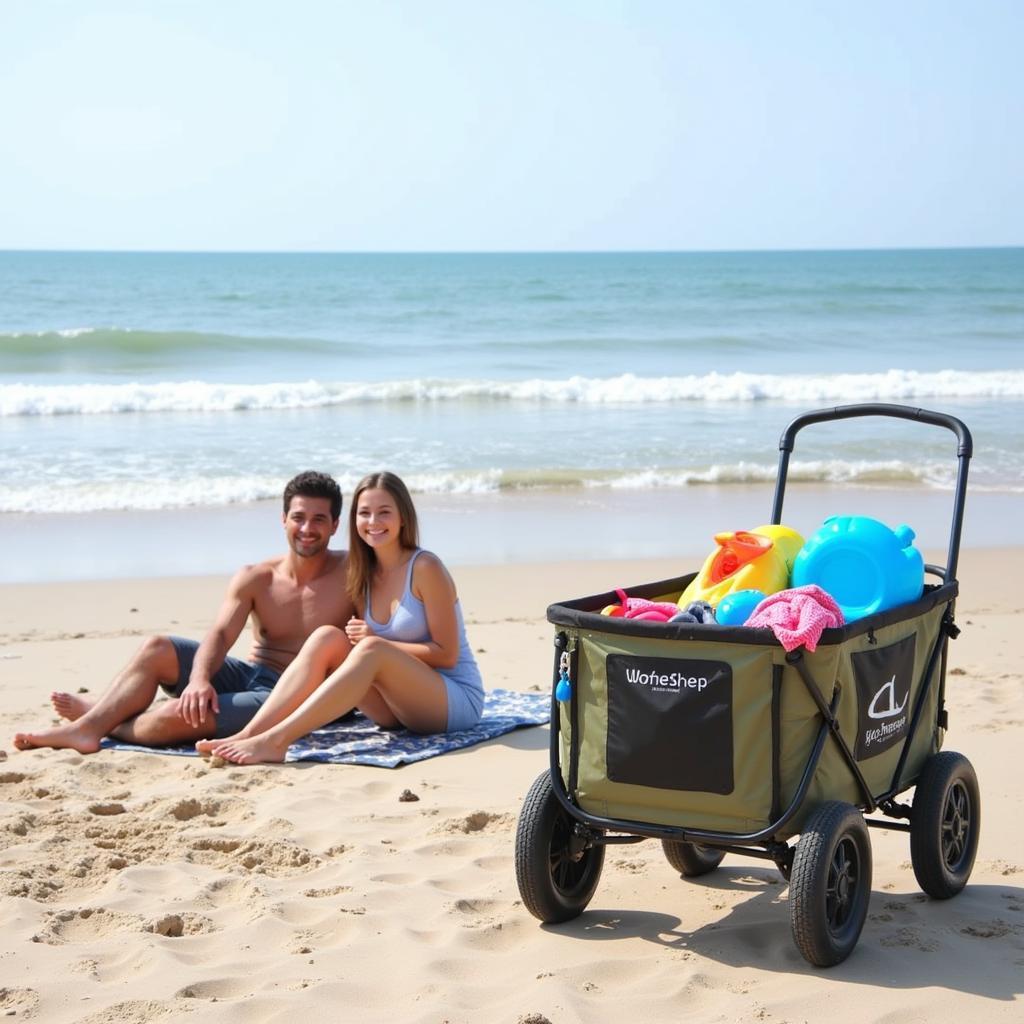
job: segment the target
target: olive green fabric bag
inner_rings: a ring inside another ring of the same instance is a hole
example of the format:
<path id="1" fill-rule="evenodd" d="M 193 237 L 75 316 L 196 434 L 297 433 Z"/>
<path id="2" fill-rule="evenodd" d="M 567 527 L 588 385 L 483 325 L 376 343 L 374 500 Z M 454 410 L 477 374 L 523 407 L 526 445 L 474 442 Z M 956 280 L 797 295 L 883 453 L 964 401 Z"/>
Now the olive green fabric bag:
<path id="1" fill-rule="evenodd" d="M 770 630 L 695 624 L 662 624 L 610 618 L 595 612 L 614 597 L 607 594 L 551 606 L 547 617 L 567 635 L 572 699 L 560 706 L 560 769 L 569 795 L 585 813 L 605 819 L 706 830 L 740 836 L 759 832 L 774 824 L 794 800 L 824 720 L 801 675 Z M 925 759 L 941 747 L 942 620 L 957 592 L 955 583 L 928 589 L 920 601 L 824 633 L 814 653 L 803 651 L 804 664 L 827 706 L 839 686 L 836 721 L 873 797 L 894 794 L 912 785 Z M 806 814 L 823 801 L 837 799 L 864 806 L 867 801 L 838 743 L 828 736 L 807 793 L 795 815 L 772 834 L 779 841 L 799 831 Z M 673 600 L 691 576 L 630 589 L 635 596 Z M 927 691 L 900 780 L 894 779 L 918 698 L 927 682 Z"/>

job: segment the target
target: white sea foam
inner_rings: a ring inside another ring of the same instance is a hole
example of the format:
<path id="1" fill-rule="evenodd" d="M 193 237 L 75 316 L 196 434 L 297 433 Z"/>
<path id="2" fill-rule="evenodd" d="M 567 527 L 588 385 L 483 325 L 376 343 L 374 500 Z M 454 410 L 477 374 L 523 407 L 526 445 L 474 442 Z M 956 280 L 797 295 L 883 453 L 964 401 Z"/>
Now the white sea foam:
<path id="1" fill-rule="evenodd" d="M 16 340 L 30 338 L 42 339 L 55 336 L 67 339 L 71 339 L 92 334 L 101 329 L 89 326 L 79 327 L 57 329 L 50 331 L 26 331 L 0 332 L 0 344 L 5 340 Z M 109 328 L 110 331 L 116 331 L 118 328 Z"/>
<path id="2" fill-rule="evenodd" d="M 951 487 L 955 479 L 956 464 L 906 462 L 899 460 L 876 461 L 812 460 L 795 459 L 789 464 L 788 479 L 796 482 L 825 483 L 876 484 L 914 483 L 939 488 Z M 774 482 L 778 468 L 775 462 L 757 463 L 742 461 L 729 464 L 716 464 L 704 469 L 688 469 L 657 468 L 619 474 L 585 477 L 581 482 L 583 487 L 641 490 L 715 484 L 719 485 Z"/>
<path id="3" fill-rule="evenodd" d="M 893 369 L 881 374 L 767 375 L 742 373 L 652 378 L 628 374 L 607 378 L 532 379 L 519 381 L 414 379 L 377 382 L 289 382 L 254 384 L 222 384 L 201 381 L 109 384 L 39 385 L 17 383 L 0 385 L 0 417 L 140 413 L 226 412 L 315 408 L 363 403 L 436 403 L 470 401 L 504 401 L 595 404 L 649 404 L 683 402 L 735 403 L 781 401 L 803 404 L 979 398 L 1024 398 L 1024 370 L 975 372 L 953 371 L 923 372 Z"/>
<path id="4" fill-rule="evenodd" d="M 193 507 L 214 507 L 279 498 L 283 479 L 278 476 L 217 475 L 176 478 L 150 477 L 132 479 L 123 477 L 92 480 L 46 479 L 43 483 L 8 487 L 0 491 L 0 513 L 84 513 L 132 510 L 149 511 Z M 621 471 L 578 469 L 548 469 L 505 471 L 495 469 L 412 472 L 403 476 L 412 493 L 442 495 L 484 495 L 527 490 L 601 489 L 647 491 L 708 485 L 769 484 L 775 480 L 776 465 L 739 462 L 711 466 L 704 469 L 672 468 Z M 788 477 L 793 482 L 868 485 L 907 485 L 945 489 L 952 487 L 954 470 L 945 464 L 918 464 L 893 460 L 880 462 L 802 461 L 793 459 Z M 350 494 L 362 474 L 358 473 L 335 474 L 344 493 Z M 1024 491 L 1024 487 L 1003 486 L 992 490 Z"/>

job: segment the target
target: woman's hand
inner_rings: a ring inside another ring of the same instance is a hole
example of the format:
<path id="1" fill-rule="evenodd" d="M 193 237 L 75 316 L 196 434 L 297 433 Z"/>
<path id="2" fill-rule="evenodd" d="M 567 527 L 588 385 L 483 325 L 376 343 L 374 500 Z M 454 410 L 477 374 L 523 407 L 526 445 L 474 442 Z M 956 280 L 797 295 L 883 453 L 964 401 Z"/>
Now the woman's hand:
<path id="1" fill-rule="evenodd" d="M 348 620 L 345 626 L 345 632 L 350 642 L 355 646 L 361 640 L 374 634 L 365 621 L 354 616 Z"/>

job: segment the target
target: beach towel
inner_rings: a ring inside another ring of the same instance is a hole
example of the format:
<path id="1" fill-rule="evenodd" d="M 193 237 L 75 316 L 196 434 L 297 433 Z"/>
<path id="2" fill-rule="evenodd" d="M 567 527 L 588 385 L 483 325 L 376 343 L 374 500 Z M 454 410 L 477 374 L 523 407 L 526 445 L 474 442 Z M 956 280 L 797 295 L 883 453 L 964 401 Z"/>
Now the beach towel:
<path id="1" fill-rule="evenodd" d="M 289 748 L 286 762 L 309 761 L 342 764 L 354 764 L 393 768 L 477 744 L 523 727 L 546 724 L 550 715 L 550 696 L 546 693 L 525 693 L 501 689 L 486 692 L 482 718 L 475 727 L 455 732 L 421 735 L 404 729 L 383 730 L 360 714 L 346 721 L 333 723 L 302 738 Z M 104 749 L 122 750 L 183 756 L 198 756 L 193 746 L 149 747 L 123 743 L 107 738 L 101 743 Z"/>
<path id="2" fill-rule="evenodd" d="M 809 651 L 814 652 L 823 629 L 842 626 L 844 622 L 842 611 L 831 596 L 821 588 L 813 584 L 781 591 L 768 596 L 757 605 L 744 625 L 753 628 L 770 627 L 781 644 L 787 652 L 803 645 Z"/>

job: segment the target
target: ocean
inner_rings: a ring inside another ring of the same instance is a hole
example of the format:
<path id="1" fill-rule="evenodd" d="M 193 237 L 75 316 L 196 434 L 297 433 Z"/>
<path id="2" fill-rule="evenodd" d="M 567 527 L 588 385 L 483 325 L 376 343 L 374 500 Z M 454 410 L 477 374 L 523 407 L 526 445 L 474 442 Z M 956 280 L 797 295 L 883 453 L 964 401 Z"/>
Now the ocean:
<path id="1" fill-rule="evenodd" d="M 30 537 L 35 516 L 57 517 L 67 537 L 114 513 L 139 531 L 179 510 L 206 510 L 216 520 L 280 494 L 284 481 L 305 467 L 331 471 L 347 491 L 371 469 L 398 471 L 431 508 L 487 508 L 507 525 L 509 510 L 540 506 L 570 510 L 618 500 L 632 508 L 707 505 L 709 494 L 728 503 L 755 486 L 766 495 L 751 519 L 765 519 L 783 427 L 803 410 L 856 402 L 893 402 L 945 411 L 965 420 L 975 437 L 970 490 L 1011 506 L 1024 489 L 1024 249 L 824 252 L 537 254 L 168 254 L 0 252 L 0 530 L 10 538 Z M 918 501 L 946 500 L 956 469 L 955 438 L 942 429 L 875 418 L 813 427 L 799 434 L 790 480 L 851 495 L 893 489 Z M 524 541 L 557 550 L 558 537 L 539 541 L 533 518 Z M 132 573 L 127 554 L 112 570 Z"/>

